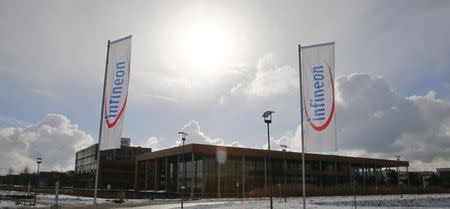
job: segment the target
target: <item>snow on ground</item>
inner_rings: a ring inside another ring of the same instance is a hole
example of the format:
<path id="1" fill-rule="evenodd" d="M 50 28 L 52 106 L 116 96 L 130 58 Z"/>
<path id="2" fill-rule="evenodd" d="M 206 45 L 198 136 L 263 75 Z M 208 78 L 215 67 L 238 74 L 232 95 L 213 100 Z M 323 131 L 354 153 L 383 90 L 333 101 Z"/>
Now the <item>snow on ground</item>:
<path id="1" fill-rule="evenodd" d="M 44 205 L 38 204 L 35 206 L 30 206 L 30 202 L 25 203 L 23 202 L 19 202 L 7 200 L 0 200 L 0 209 L 16 209 L 33 208 L 38 208 L 47 207 Z"/>
<path id="2" fill-rule="evenodd" d="M 402 198 L 398 195 L 374 196 L 357 196 L 357 207 L 365 209 L 377 209 L 381 208 L 398 209 L 419 209 L 430 208 L 437 209 L 450 208 L 450 194 L 434 194 L 430 195 L 406 195 Z M 218 209 L 260 209 L 269 207 L 269 199 L 263 199 L 207 199 L 185 203 L 185 208 L 196 209 L 207 209 L 211 208 Z M 307 208 L 312 209 L 321 209 L 354 208 L 352 196 L 341 196 L 337 197 L 313 197 L 307 198 Z M 273 208 L 286 209 L 302 208 L 302 198 L 288 198 L 286 203 L 283 199 L 277 198 L 273 198 Z M 180 203 L 171 203 L 169 204 L 163 204 L 134 207 L 132 209 L 165 209 L 180 208 Z M 125 208 L 118 208 L 121 209 L 127 209 Z"/>
<path id="3" fill-rule="evenodd" d="M 58 197 L 58 203 L 62 205 L 88 205 L 93 204 L 93 197 L 85 197 L 66 195 L 61 195 L 61 193 Z M 37 202 L 42 204 L 49 205 L 55 203 L 55 194 L 37 194 Z M 0 196 L 5 195 L 25 195 L 27 192 L 10 191 L 0 190 Z M 125 199 L 123 203 L 134 204 L 145 203 L 149 201 L 145 199 Z M 15 201 L 6 201 L 1 200 L 0 209 L 4 209 L 2 204 L 9 204 L 7 208 L 15 208 L 10 205 L 15 205 Z M 112 199 L 97 198 L 97 203 L 99 204 L 112 203 Z M 27 201 L 26 199 L 22 201 Z"/>
<path id="4" fill-rule="evenodd" d="M 67 195 L 59 195 L 59 196 L 58 200 L 59 204 L 75 204 L 82 205 L 93 204 L 93 198 L 89 197 L 83 197 Z M 43 194 L 38 194 L 37 199 L 38 202 L 46 204 L 51 204 L 55 203 L 55 195 Z M 97 203 L 101 204 L 108 203 L 107 199 L 99 198 L 97 198 Z"/>
<path id="5" fill-rule="evenodd" d="M 0 200 L 0 207 L 1 209 L 12 208 L 20 208 L 21 206 L 16 205 L 15 202 L 12 201 L 8 201 Z"/>
<path id="6" fill-rule="evenodd" d="M 391 195 L 361 196 L 357 196 L 357 204 L 358 208 L 369 209 L 378 209 L 382 208 L 397 209 L 419 209 L 430 208 L 437 209 L 450 208 L 450 194 L 429 194 L 425 195 L 406 195 L 402 198 L 398 195 Z M 237 198 L 223 199 L 214 199 L 203 199 L 192 201 L 188 201 L 184 203 L 184 208 L 199 209 L 213 208 L 216 209 L 260 209 L 269 207 L 269 198 L 251 198 L 241 199 Z M 312 209 L 354 208 L 353 204 L 353 196 L 337 196 L 333 197 L 311 197 L 307 198 L 307 208 Z M 129 205 L 137 204 L 141 205 L 146 204 L 150 204 L 146 206 L 133 207 L 132 209 L 163 209 L 180 208 L 180 200 L 166 200 L 130 199 L 124 202 Z M 66 195 L 59 195 L 59 203 L 65 205 L 91 205 L 94 199 L 90 197 L 81 197 Z M 287 209 L 301 208 L 302 204 L 302 200 L 299 196 L 295 198 L 288 198 L 286 203 L 283 199 L 277 198 L 273 198 L 274 208 Z M 54 195 L 44 194 L 39 194 L 37 200 L 41 207 L 47 205 L 54 203 Z M 0 200 L 0 209 L 7 208 L 12 208 L 16 209 L 25 207 L 22 205 L 16 205 L 14 201 L 10 201 Z M 14 194 L 21 195 L 26 193 L 11 191 L 0 191 L 0 195 Z M 105 204 L 113 202 L 108 199 L 98 198 L 98 204 Z M 114 204 L 110 206 L 125 209 L 125 206 L 117 205 Z"/>
<path id="7" fill-rule="evenodd" d="M 62 205 L 89 205 L 93 204 L 93 197 L 85 197 L 66 195 L 59 195 L 58 199 L 58 203 Z M 40 203 L 51 205 L 51 204 L 55 203 L 55 195 L 45 194 L 39 194 L 37 197 L 37 201 Z M 124 204 L 140 204 L 152 202 L 151 200 L 145 199 L 124 199 L 123 205 Z M 113 199 L 97 198 L 97 204 L 108 204 L 113 203 L 113 200 L 117 200 L 118 199 Z"/>
<path id="8" fill-rule="evenodd" d="M 0 209 L 13 209 L 30 208 L 30 206 L 32 204 L 32 200 L 27 199 L 15 200 L 8 200 L 3 198 L 1 199 L 0 200 Z M 10 195 L 24 195 L 27 194 L 23 192 L 11 191 L 0 190 L 0 197 L 4 197 Z M 36 206 L 32 207 L 31 208 L 43 207 L 46 205 L 37 204 Z"/>
<path id="9" fill-rule="evenodd" d="M 0 190 L 0 191 L 0 196 L 9 195 L 24 195 L 28 193 L 25 192 L 14 191 Z"/>
<path id="10" fill-rule="evenodd" d="M 184 204 L 184 208 L 216 208 L 216 206 L 224 206 L 228 203 L 221 201 L 200 201 L 202 202 L 196 201 L 198 202 L 185 202 Z M 146 206 L 132 207 L 127 207 L 115 208 L 118 209 L 167 209 L 180 208 L 180 203 L 172 203 L 168 204 L 155 204 Z M 224 207 L 227 208 L 229 207 Z"/>
<path id="11" fill-rule="evenodd" d="M 433 194 L 429 195 L 405 195 L 400 199 L 400 195 L 370 196 L 365 196 L 357 197 L 357 206 L 381 208 L 391 207 L 398 208 L 410 208 L 414 207 L 418 208 L 422 207 L 423 208 L 450 208 L 450 194 Z M 338 197 L 340 198 L 329 199 L 323 198 L 315 200 L 310 200 L 311 204 L 329 206 L 353 206 L 354 204 L 353 197 Z"/>

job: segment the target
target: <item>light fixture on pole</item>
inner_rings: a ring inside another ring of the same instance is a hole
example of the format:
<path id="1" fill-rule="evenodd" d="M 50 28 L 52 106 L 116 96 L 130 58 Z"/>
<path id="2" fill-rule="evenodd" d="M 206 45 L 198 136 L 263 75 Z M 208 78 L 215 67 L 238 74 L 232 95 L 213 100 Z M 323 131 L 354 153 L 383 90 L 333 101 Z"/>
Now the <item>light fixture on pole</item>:
<path id="1" fill-rule="evenodd" d="M 40 169 L 40 165 L 42 162 L 42 158 L 38 157 L 36 160 L 37 166 L 38 164 L 37 171 L 37 186 L 39 186 L 39 181 Z"/>
<path id="2" fill-rule="evenodd" d="M 396 168 L 397 172 L 397 183 L 400 188 L 401 199 L 402 197 L 403 199 L 403 196 L 400 183 L 399 167 L 398 165 L 400 158 L 400 156 L 398 155 L 393 156 L 397 159 L 397 164 Z"/>
<path id="3" fill-rule="evenodd" d="M 263 113 L 262 118 L 263 116 L 264 121 L 267 125 L 268 144 L 268 150 L 267 154 L 269 165 L 268 164 L 269 178 L 269 187 L 270 205 L 270 209 L 273 209 L 273 203 L 271 189 L 272 191 L 272 175 L 270 151 L 270 132 L 269 125 L 272 121 L 272 113 L 274 113 L 274 111 L 267 111 Z"/>
<path id="4" fill-rule="evenodd" d="M 37 165 L 36 180 L 36 189 L 39 185 L 39 181 L 40 169 L 40 165 L 42 162 L 42 158 L 40 157 L 39 156 L 36 160 Z M 37 190 L 35 190 L 34 203 L 35 206 L 36 204 L 36 202 Z"/>
<path id="5" fill-rule="evenodd" d="M 287 145 L 282 144 L 280 145 L 281 147 L 283 152 L 284 162 L 284 172 L 283 170 L 284 174 L 284 199 L 286 203 L 287 201 L 287 186 L 286 169 L 287 169 L 286 162 L 286 153 Z"/>
<path id="6" fill-rule="evenodd" d="M 186 164 L 185 159 L 184 146 L 186 138 L 187 135 L 188 137 L 188 134 L 180 131 L 180 132 L 177 133 L 181 135 L 182 143 L 182 152 L 183 170 L 183 186 L 181 186 L 181 208 L 183 208 L 184 192 L 186 188 L 186 180 L 185 182 L 186 174 Z"/>

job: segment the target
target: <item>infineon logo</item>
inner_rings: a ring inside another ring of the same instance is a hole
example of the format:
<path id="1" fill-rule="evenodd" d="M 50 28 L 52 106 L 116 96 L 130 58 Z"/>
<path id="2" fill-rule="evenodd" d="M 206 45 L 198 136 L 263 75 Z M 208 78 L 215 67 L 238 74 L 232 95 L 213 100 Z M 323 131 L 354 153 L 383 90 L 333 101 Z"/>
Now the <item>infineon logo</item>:
<path id="1" fill-rule="evenodd" d="M 314 66 L 312 69 L 312 78 L 307 78 L 312 80 L 311 86 L 308 88 L 314 90 L 311 93 L 309 100 L 304 100 L 304 106 L 305 114 L 309 123 L 311 127 L 317 131 L 322 131 L 326 129 L 330 124 L 334 115 L 335 108 L 334 95 L 334 80 L 332 75 L 332 71 L 331 67 L 327 64 L 328 70 L 324 69 L 323 65 Z M 330 89 L 325 88 L 328 81 L 331 87 Z"/>
<path id="2" fill-rule="evenodd" d="M 109 98 L 105 98 L 105 103 L 104 107 L 106 124 L 107 124 L 108 128 L 113 128 L 121 117 L 123 115 L 127 101 L 127 93 L 126 88 L 128 87 L 123 85 L 127 84 L 129 77 L 130 67 L 127 61 L 120 61 L 116 62 L 114 71 L 113 72 L 112 89 L 106 89 L 108 91 Z"/>

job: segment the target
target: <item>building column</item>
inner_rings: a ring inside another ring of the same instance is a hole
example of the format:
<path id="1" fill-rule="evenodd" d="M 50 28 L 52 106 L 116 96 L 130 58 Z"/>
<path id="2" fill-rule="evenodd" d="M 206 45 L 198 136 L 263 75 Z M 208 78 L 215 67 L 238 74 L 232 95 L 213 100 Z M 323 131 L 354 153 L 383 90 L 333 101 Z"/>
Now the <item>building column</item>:
<path id="1" fill-rule="evenodd" d="M 218 178 L 217 182 L 218 186 L 217 187 L 218 189 L 217 194 L 219 199 L 221 196 L 221 190 L 220 186 L 221 186 L 220 182 L 221 178 L 221 168 L 220 170 L 221 166 L 220 163 L 216 161 L 218 166 Z"/>
<path id="2" fill-rule="evenodd" d="M 166 155 L 165 160 L 165 190 L 167 194 L 168 188 L 168 158 Z"/>
<path id="3" fill-rule="evenodd" d="M 139 173 L 138 168 L 138 162 L 140 161 L 135 160 L 135 166 L 134 181 L 134 190 L 137 191 L 138 189 L 138 171 Z"/>
<path id="4" fill-rule="evenodd" d="M 145 188 L 144 186 L 146 192 L 148 189 L 148 160 L 146 160 L 145 163 Z"/>
<path id="5" fill-rule="evenodd" d="M 366 186 L 366 180 L 365 182 L 366 177 L 366 173 L 365 170 L 366 166 L 365 163 L 362 167 L 362 171 L 363 181 L 363 188 L 367 187 Z"/>
<path id="6" fill-rule="evenodd" d="M 319 170 L 320 176 L 319 174 L 320 180 L 320 186 L 322 190 L 323 187 L 323 180 L 322 165 L 321 160 L 319 160 Z"/>
<path id="7" fill-rule="evenodd" d="M 264 157 L 264 188 L 266 191 L 267 187 L 267 165 L 265 164 L 267 164 L 266 160 L 267 161 L 266 157 Z"/>
<path id="8" fill-rule="evenodd" d="M 242 196 L 245 197 L 245 156 L 242 156 Z"/>
<path id="9" fill-rule="evenodd" d="M 407 181 L 407 185 L 408 187 L 410 183 L 409 172 L 409 166 L 406 166 L 406 173 Z"/>
<path id="10" fill-rule="evenodd" d="M 194 152 L 192 152 L 191 155 L 191 173 L 190 171 L 191 182 L 190 189 L 191 187 L 191 191 L 190 195 L 192 199 L 194 195 L 194 179 L 196 167 L 194 167 Z"/>
<path id="11" fill-rule="evenodd" d="M 158 161 L 156 157 L 154 161 L 155 161 L 154 169 L 155 167 L 154 172 L 154 191 L 156 192 L 158 189 L 158 181 L 157 183 L 158 177 L 158 168 L 157 163 Z"/>
<path id="12" fill-rule="evenodd" d="M 176 172 L 177 170 L 175 177 L 176 175 L 176 190 L 179 195 L 180 184 L 179 186 L 179 178 L 180 162 L 180 156 L 178 151 L 177 159 Z"/>
<path id="13" fill-rule="evenodd" d="M 194 161 L 195 165 L 194 166 L 195 169 L 193 170 L 195 171 L 194 176 L 194 183 L 196 190 L 198 187 L 198 175 L 197 177 L 198 171 L 198 163 L 199 159 L 200 159 L 200 156 L 198 160 Z"/>
<path id="14" fill-rule="evenodd" d="M 374 170 L 375 180 L 375 189 L 378 190 L 378 169 L 375 165 L 374 169 L 376 170 Z"/>
<path id="15" fill-rule="evenodd" d="M 374 172 L 372 174 L 374 177 L 376 183 L 376 177 L 377 179 L 376 174 L 376 170 L 377 172 L 376 168 L 377 170 L 376 165 L 372 165 L 374 166 L 372 171 Z"/>
<path id="16" fill-rule="evenodd" d="M 284 180 L 283 178 L 284 184 L 283 188 L 284 192 L 283 191 L 285 199 L 286 202 L 287 194 L 287 177 L 288 179 L 287 174 L 287 162 L 286 157 L 284 152 L 283 162 L 284 160 L 283 171 L 283 176 Z"/>
<path id="17" fill-rule="evenodd" d="M 204 194 L 206 193 L 206 189 L 207 183 L 206 185 L 207 180 L 207 176 L 203 174 L 202 173 L 201 184 L 201 193 Z M 201 167 L 202 172 L 205 172 L 206 171 L 205 166 L 205 162 L 207 162 L 207 161 L 206 157 L 203 157 L 202 155 L 201 160 L 202 158 L 202 164 L 201 162 L 202 169 Z"/>
<path id="18" fill-rule="evenodd" d="M 349 170 L 348 168 L 349 176 L 349 184 L 351 187 L 352 183 L 353 178 L 352 180 L 353 174 L 352 167 L 350 163 L 348 165 Z"/>
<path id="19" fill-rule="evenodd" d="M 337 166 L 337 162 L 335 162 L 334 165 L 335 179 L 335 186 L 339 185 L 338 184 L 338 173 Z"/>

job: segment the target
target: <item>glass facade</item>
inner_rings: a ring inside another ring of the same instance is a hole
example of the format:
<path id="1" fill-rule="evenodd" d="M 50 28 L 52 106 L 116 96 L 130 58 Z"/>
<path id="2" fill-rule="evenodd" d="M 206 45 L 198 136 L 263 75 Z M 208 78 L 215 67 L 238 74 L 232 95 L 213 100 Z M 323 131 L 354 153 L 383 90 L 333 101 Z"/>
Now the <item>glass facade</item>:
<path id="1" fill-rule="evenodd" d="M 216 156 L 199 153 L 194 153 L 194 160 L 192 160 L 192 153 L 184 155 L 186 163 L 184 164 L 181 157 L 175 156 L 144 161 L 139 161 L 138 190 L 145 190 L 175 192 L 180 192 L 181 185 L 183 185 L 184 167 L 186 164 L 186 194 L 191 192 L 209 196 L 215 196 L 219 191 L 219 187 L 222 196 L 235 196 L 241 194 L 243 189 L 249 191 L 267 188 L 269 180 L 268 170 L 268 160 L 264 158 L 250 157 L 229 157 L 224 163 L 220 163 L 216 160 Z M 306 175 L 305 181 L 309 185 L 315 185 L 317 186 L 341 184 L 345 179 L 339 176 L 343 166 L 333 162 L 311 161 L 305 161 Z M 286 180 L 287 184 L 301 184 L 302 180 L 301 175 L 301 160 L 286 160 Z M 272 181 L 274 186 L 284 183 L 284 159 L 272 159 Z"/>
<path id="2" fill-rule="evenodd" d="M 136 150 L 132 149 L 130 149 L 123 147 L 125 148 L 115 149 L 105 150 L 101 151 L 100 155 L 100 159 L 103 160 L 131 160 L 135 159 L 137 152 L 136 154 Z"/>
<path id="3" fill-rule="evenodd" d="M 75 169 L 76 173 L 94 173 L 96 168 L 97 150 L 97 144 L 96 144 L 77 152 L 76 154 Z M 129 161 L 134 160 L 137 154 L 140 154 L 144 151 L 130 147 L 125 146 L 118 149 L 102 150 L 100 154 L 100 160 L 127 160 Z"/>
<path id="4" fill-rule="evenodd" d="M 91 173 L 95 172 L 96 166 L 96 145 L 93 145 L 80 151 L 76 153 L 75 170 L 75 172 L 80 174 L 83 173 Z"/>
<path id="5" fill-rule="evenodd" d="M 296 153 L 290 153 L 290 157 L 285 160 L 284 154 L 278 153 L 271 160 L 272 170 L 272 179 L 269 179 L 269 160 L 258 150 L 250 150 L 248 154 L 244 148 L 234 148 L 234 155 L 228 153 L 225 159 L 221 158 L 219 163 L 217 152 L 213 154 L 213 149 L 206 149 L 213 146 L 203 145 L 195 145 L 206 150 L 201 152 L 191 152 L 183 154 L 169 155 L 165 157 L 153 158 L 139 161 L 138 168 L 139 173 L 135 182 L 137 190 L 165 191 L 171 193 L 181 193 L 181 187 L 186 184 L 185 193 L 195 195 L 219 197 L 236 196 L 243 196 L 264 193 L 264 189 L 269 189 L 269 183 L 272 182 L 272 189 L 278 189 L 284 182 L 284 177 L 286 174 L 286 184 L 294 190 L 299 189 L 302 182 L 302 160 Z M 349 185 L 353 178 L 362 185 L 374 185 L 380 173 L 381 164 L 357 164 L 351 160 L 362 162 L 372 160 L 359 158 L 333 157 L 315 155 L 305 161 L 305 181 L 308 186 L 321 188 L 325 186 Z M 393 163 L 388 161 L 383 162 L 374 160 L 371 162 L 382 163 Z M 186 166 L 186 175 L 184 179 L 184 166 Z M 297 155 L 297 159 L 292 158 Z"/>

